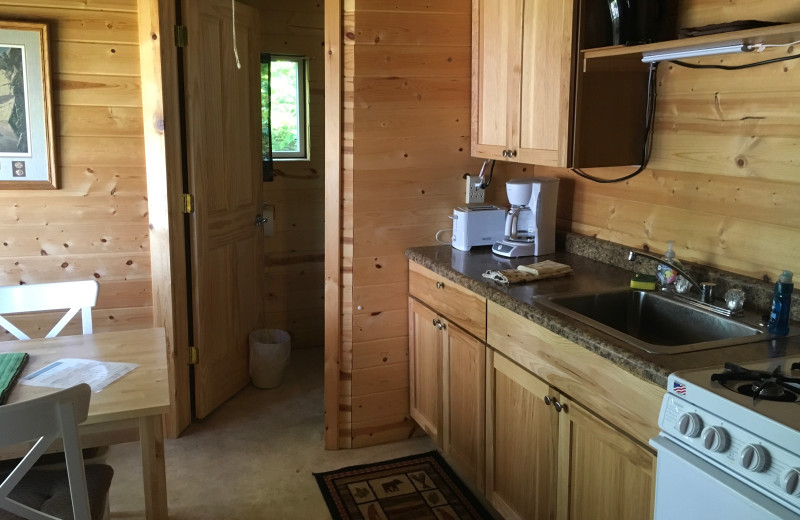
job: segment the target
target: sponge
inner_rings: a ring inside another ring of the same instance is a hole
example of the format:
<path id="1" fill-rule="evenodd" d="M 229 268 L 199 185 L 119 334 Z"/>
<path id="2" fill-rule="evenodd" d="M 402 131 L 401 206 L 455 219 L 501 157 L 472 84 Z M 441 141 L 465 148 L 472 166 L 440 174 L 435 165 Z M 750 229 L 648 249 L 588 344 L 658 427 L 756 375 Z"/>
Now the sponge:
<path id="1" fill-rule="evenodd" d="M 656 276 L 654 275 L 636 273 L 630 282 L 630 287 L 635 289 L 648 290 L 655 290 L 656 284 Z"/>

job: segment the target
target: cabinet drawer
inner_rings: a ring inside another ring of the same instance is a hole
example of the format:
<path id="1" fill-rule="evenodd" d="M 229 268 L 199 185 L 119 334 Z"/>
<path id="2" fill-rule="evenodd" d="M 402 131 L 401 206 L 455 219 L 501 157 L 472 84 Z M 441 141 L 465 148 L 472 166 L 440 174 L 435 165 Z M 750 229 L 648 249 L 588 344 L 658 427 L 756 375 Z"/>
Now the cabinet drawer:
<path id="1" fill-rule="evenodd" d="M 486 338 L 486 299 L 431 271 L 414 262 L 409 262 L 409 294 L 415 297 L 461 327 L 482 340 Z"/>

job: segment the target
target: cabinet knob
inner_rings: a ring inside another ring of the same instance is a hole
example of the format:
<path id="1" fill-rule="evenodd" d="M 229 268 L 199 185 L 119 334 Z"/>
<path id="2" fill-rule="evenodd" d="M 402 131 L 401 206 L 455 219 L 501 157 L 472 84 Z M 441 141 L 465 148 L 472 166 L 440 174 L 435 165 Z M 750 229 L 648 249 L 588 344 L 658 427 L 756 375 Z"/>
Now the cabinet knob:
<path id="1" fill-rule="evenodd" d="M 439 320 L 434 318 L 432 321 L 432 323 L 435 327 L 439 321 Z"/>
<path id="2" fill-rule="evenodd" d="M 566 409 L 566 405 L 562 405 L 561 403 L 557 401 L 553 401 L 553 405 L 556 412 L 559 413 L 563 410 L 565 411 Z"/>
<path id="3" fill-rule="evenodd" d="M 445 328 L 445 326 L 440 320 L 436 320 L 438 321 L 437 326 L 438 329 L 441 330 Z"/>
<path id="4" fill-rule="evenodd" d="M 509 150 L 509 154 L 508 156 L 513 158 L 517 156 L 517 151 L 515 150 Z"/>
<path id="5" fill-rule="evenodd" d="M 544 402 L 546 406 L 550 406 L 553 401 L 552 400 L 548 395 L 544 396 Z"/>
<path id="6" fill-rule="evenodd" d="M 445 286 L 446 285 L 442 282 L 436 282 L 436 288 L 439 289 L 443 289 Z"/>

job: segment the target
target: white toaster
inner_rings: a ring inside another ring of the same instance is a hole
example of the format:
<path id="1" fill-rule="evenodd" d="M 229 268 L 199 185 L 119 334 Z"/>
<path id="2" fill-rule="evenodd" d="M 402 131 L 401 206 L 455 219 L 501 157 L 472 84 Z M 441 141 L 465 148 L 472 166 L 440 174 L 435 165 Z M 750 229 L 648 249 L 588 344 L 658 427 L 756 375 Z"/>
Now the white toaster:
<path id="1" fill-rule="evenodd" d="M 506 209 L 491 205 L 470 205 L 455 208 L 451 217 L 453 221 L 452 247 L 464 251 L 468 251 L 475 246 L 491 245 L 504 238 Z"/>

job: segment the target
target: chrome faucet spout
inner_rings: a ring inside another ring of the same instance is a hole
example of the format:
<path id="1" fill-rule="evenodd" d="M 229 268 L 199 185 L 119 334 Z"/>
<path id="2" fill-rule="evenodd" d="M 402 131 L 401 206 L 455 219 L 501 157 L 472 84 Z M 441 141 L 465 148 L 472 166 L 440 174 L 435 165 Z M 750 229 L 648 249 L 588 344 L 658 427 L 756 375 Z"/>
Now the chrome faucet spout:
<path id="1" fill-rule="evenodd" d="M 681 268 L 669 262 L 665 259 L 651 254 L 644 251 L 640 251 L 630 250 L 627 258 L 629 261 L 633 261 L 639 256 L 646 257 L 668 266 L 675 270 L 689 282 L 698 292 L 703 298 L 706 293 L 703 289 L 701 285 L 697 282 Z"/>

